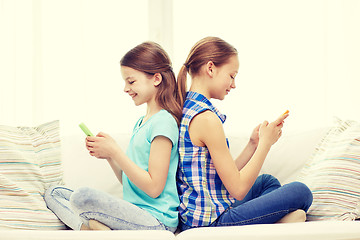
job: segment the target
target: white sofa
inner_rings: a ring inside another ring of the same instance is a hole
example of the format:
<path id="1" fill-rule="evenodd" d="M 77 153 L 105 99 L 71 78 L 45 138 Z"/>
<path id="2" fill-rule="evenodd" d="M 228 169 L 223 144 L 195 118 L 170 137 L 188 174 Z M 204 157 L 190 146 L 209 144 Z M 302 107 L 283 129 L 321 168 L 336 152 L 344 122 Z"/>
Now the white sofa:
<path id="1" fill-rule="evenodd" d="M 191 229 L 175 235 L 167 231 L 80 231 L 61 230 L 55 231 L 27 230 L 0 230 L 0 239 L 4 240 L 23 239 L 43 240 L 47 239 L 118 239 L 153 239 L 160 240 L 179 239 L 183 240 L 194 239 L 200 240 L 225 239 L 250 239 L 254 240 L 259 239 L 263 240 L 272 239 L 308 239 L 324 240 L 341 239 L 360 239 L 360 221 L 312 221 L 312 222 L 285 224 L 253 225 L 236 227 L 206 228 Z M 61 136 L 64 179 L 67 186 L 74 188 L 85 186 L 93 187 L 110 193 L 121 198 L 122 192 L 122 187 L 106 162 L 92 157 L 88 154 L 84 146 L 84 136 L 80 131 L 75 136 Z M 297 133 L 284 133 L 283 137 L 273 146 L 263 167 L 262 173 L 269 173 L 277 177 L 281 183 L 286 183 L 294 180 L 307 160 L 312 154 L 318 142 L 326 131 L 326 129 L 316 129 Z M 249 136 L 229 136 L 231 154 L 235 156 L 240 153 Z M 113 134 L 119 145 L 126 150 L 130 135 Z"/>

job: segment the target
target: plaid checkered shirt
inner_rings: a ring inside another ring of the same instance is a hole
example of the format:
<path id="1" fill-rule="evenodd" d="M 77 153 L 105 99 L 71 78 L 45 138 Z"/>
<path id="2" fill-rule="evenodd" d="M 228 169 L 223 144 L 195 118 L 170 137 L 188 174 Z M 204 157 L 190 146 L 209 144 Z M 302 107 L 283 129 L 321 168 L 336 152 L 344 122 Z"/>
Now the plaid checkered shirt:
<path id="1" fill-rule="evenodd" d="M 180 158 L 177 176 L 177 184 L 180 201 L 179 211 L 181 221 L 187 225 L 192 227 L 203 226 L 208 226 L 218 218 L 235 200 L 226 189 L 217 173 L 207 147 L 200 147 L 193 144 L 190 139 L 188 128 L 191 121 L 197 114 L 209 110 L 215 113 L 224 124 L 226 116 L 220 113 L 205 96 L 191 91 L 187 93 L 184 105 L 182 118 L 180 126 L 179 143 L 179 154 Z"/>

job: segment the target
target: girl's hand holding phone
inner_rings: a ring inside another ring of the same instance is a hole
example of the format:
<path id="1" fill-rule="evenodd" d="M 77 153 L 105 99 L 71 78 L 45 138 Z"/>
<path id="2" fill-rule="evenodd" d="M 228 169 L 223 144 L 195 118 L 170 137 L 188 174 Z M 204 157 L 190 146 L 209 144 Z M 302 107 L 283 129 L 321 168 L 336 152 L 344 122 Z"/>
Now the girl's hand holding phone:
<path id="1" fill-rule="evenodd" d="M 90 155 L 95 157 L 97 158 L 110 160 L 116 153 L 118 146 L 116 142 L 110 135 L 100 132 L 100 133 L 95 136 L 96 137 L 90 136 L 86 137 L 86 147 L 89 151 Z"/>
<path id="2" fill-rule="evenodd" d="M 261 143 L 266 145 L 271 146 L 278 141 L 282 134 L 282 129 L 284 121 L 289 115 L 289 111 L 288 110 L 273 122 L 269 123 L 265 120 L 261 125 L 259 131 L 259 144 Z"/>

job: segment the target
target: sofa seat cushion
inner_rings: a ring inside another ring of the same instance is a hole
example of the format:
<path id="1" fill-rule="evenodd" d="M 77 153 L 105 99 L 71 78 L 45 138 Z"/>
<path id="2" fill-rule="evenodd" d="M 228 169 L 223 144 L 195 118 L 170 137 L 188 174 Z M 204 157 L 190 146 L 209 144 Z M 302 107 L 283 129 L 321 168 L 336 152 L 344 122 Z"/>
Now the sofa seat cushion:
<path id="1" fill-rule="evenodd" d="M 240 226 L 224 227 L 207 227 L 195 228 L 184 231 L 177 235 L 176 239 L 181 240 L 216 240 L 220 239 L 243 240 L 302 240 L 324 240 L 355 239 L 359 239 L 360 233 L 360 222 L 356 221 L 351 222 L 345 221 L 315 221 L 311 222 L 290 223 L 282 224 L 260 224 Z"/>

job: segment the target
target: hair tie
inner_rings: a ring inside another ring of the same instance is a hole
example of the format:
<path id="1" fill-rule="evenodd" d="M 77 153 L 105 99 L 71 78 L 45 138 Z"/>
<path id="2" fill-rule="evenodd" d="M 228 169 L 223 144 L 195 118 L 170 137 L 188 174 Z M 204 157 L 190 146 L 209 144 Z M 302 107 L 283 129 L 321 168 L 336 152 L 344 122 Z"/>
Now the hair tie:
<path id="1" fill-rule="evenodd" d="M 188 71 L 190 66 L 188 64 L 184 63 L 183 65 L 185 66 Z"/>

